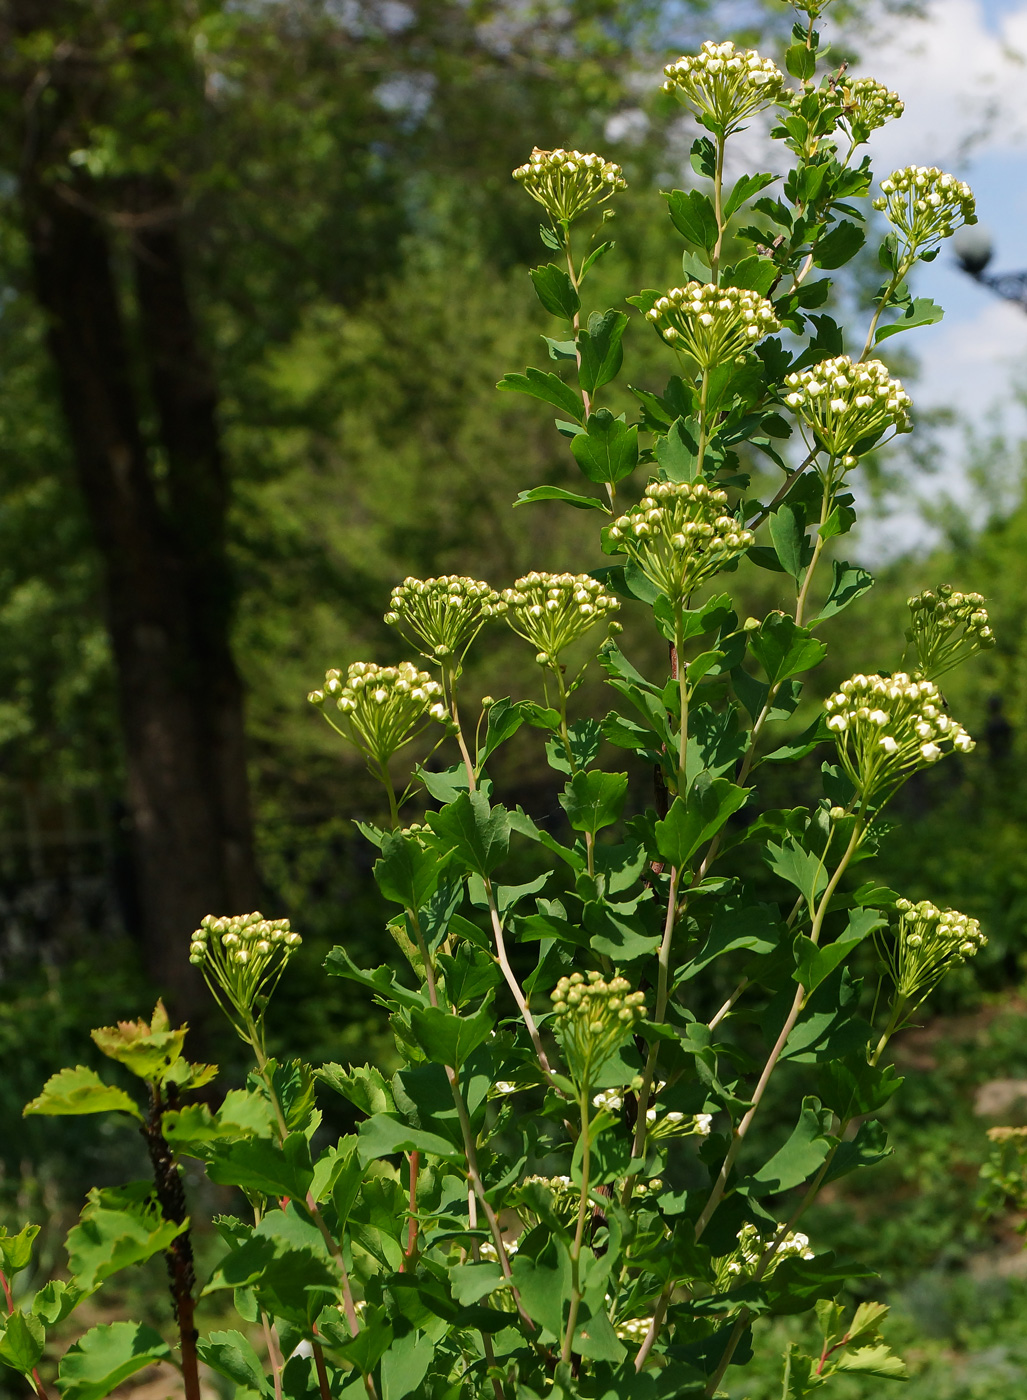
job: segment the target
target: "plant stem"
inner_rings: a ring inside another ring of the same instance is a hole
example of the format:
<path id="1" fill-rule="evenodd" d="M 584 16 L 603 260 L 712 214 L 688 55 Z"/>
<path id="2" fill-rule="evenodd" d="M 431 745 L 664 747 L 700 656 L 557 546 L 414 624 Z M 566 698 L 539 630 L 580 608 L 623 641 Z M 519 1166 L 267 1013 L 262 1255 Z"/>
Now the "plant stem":
<path id="1" fill-rule="evenodd" d="M 194 1296 L 195 1274 L 190 1232 L 187 1228 L 174 1239 L 164 1253 L 180 1342 L 181 1362 L 186 1400 L 200 1400 Z M 163 1218 L 180 1225 L 187 1220 L 187 1209 L 181 1177 L 172 1151 L 163 1135 L 162 1120 L 164 1109 L 172 1105 L 165 1102 L 159 1083 L 150 1082 L 150 1110 L 142 1131 L 146 1142 L 154 1178 L 155 1192 Z"/>
<path id="2" fill-rule="evenodd" d="M 407 1245 L 399 1272 L 405 1272 L 408 1267 L 412 1268 L 416 1266 L 417 1252 L 418 1225 L 416 1211 L 416 1194 L 420 1157 L 418 1149 L 413 1149 L 409 1154 L 409 1212 Z"/>
<path id="3" fill-rule="evenodd" d="M 539 1031 L 511 966 L 507 952 L 501 918 L 496 903 L 491 881 L 486 877 L 484 882 L 499 965 L 527 1029 L 544 1075 L 551 1081 L 553 1072 L 541 1042 Z"/>
<path id="4" fill-rule="evenodd" d="M 723 181 L 726 138 L 723 134 L 718 134 L 716 145 L 716 159 L 714 179 L 714 209 L 718 231 L 718 235 L 711 257 L 711 273 L 714 285 L 719 285 L 720 264 L 724 235 L 726 230 L 723 215 Z"/>
<path id="5" fill-rule="evenodd" d="M 13 1296 L 9 1282 L 4 1272 L 0 1269 L 0 1280 L 6 1303 L 8 1314 L 12 1314 L 15 1310 Z M 37 1368 L 33 1367 L 30 1372 L 34 1391 L 39 1400 L 48 1400 L 47 1394 L 40 1377 Z"/>
<path id="6" fill-rule="evenodd" d="M 679 795 L 684 797 L 686 789 L 687 751 L 689 714 L 688 705 L 687 668 L 683 655 L 684 643 L 683 605 L 680 601 L 676 604 L 674 618 L 675 635 L 674 650 L 675 655 L 674 662 L 677 675 L 680 717 L 679 729 L 677 790 Z"/>
<path id="7" fill-rule="evenodd" d="M 733 1166 L 790 1034 L 798 1019 L 806 998 L 806 989 L 799 984 L 792 1005 L 754 1091 L 751 1105 L 733 1135 L 731 1143 L 709 1198 L 696 1224 L 695 1240 L 700 1238 L 723 1197 Z M 821 898 L 814 916 L 810 936 L 811 943 L 817 944 L 829 906 L 863 832 L 863 814 L 861 810 L 845 851 Z"/>
<path id="8" fill-rule="evenodd" d="M 271 1367 L 275 1400 L 283 1400 L 283 1395 L 281 1381 L 281 1373 L 284 1362 L 274 1326 L 265 1310 L 261 1309 L 260 1313 L 268 1356 L 269 1363 Z"/>
<path id="9" fill-rule="evenodd" d="M 572 1283 L 571 1299 L 561 1356 L 563 1363 L 568 1365 L 571 1359 L 573 1342 L 582 1295 L 580 1285 L 580 1258 L 590 1198 L 590 1140 L 589 1089 L 587 1081 L 582 1085 L 579 1103 L 581 1127 L 582 1166 L 576 1230 L 570 1252 Z"/>
<path id="10" fill-rule="evenodd" d="M 316 1370 L 321 1400 L 332 1400 L 331 1392 L 322 1347 L 315 1339 L 312 1343 L 312 1349 Z"/>
<path id="11" fill-rule="evenodd" d="M 476 789 L 476 779 L 474 766 L 467 747 L 461 724 L 456 695 L 456 670 L 451 666 L 444 666 L 442 672 L 444 693 L 446 697 L 450 714 L 455 726 L 455 734 L 468 780 L 469 791 L 473 793 Z"/>
<path id="12" fill-rule="evenodd" d="M 815 459 L 821 449 L 818 447 L 811 450 L 801 464 L 790 473 L 769 504 L 761 509 L 747 524 L 746 528 L 752 531 L 756 529 L 767 519 L 774 509 L 787 495 L 795 483 Z"/>

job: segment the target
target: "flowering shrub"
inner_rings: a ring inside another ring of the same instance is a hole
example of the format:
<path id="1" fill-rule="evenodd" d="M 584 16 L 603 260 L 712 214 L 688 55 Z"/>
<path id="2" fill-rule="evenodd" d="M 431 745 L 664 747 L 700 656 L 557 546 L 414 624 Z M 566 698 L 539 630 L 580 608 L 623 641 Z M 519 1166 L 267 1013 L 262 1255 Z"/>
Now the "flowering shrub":
<path id="1" fill-rule="evenodd" d="M 667 386 L 632 389 L 633 416 L 597 404 L 621 371 L 627 312 L 582 308 L 588 272 L 613 244 L 591 244 L 625 178 L 601 155 L 537 150 L 514 175 L 547 213 L 541 242 L 556 258 L 530 274 L 542 307 L 564 326 L 552 356 L 570 375 L 533 367 L 499 385 L 552 406 L 586 483 L 580 493 L 540 484 L 519 498 L 596 513 L 608 565 L 591 573 L 529 573 L 511 585 L 457 577 L 404 580 L 385 617 L 421 659 L 334 667 L 309 698 L 387 788 L 390 825 L 361 827 L 379 853 L 374 869 L 400 962 L 362 970 L 341 946 L 327 958 L 328 975 L 367 990 L 389 1018 L 401 1066 L 389 1079 L 374 1065 L 307 1065 L 268 1058 L 264 1030 L 269 997 L 301 942 L 286 922 L 253 915 L 205 918 L 189 951 L 253 1058 L 253 1074 L 215 1109 L 194 1095 L 216 1071 L 188 1061 L 165 1013 L 95 1032 L 97 1046 L 143 1081 L 141 1101 L 82 1067 L 58 1073 L 26 1111 L 42 1114 L 112 1112 L 143 1126 L 155 1182 L 94 1190 L 68 1241 L 69 1277 L 9 1300 L 0 1356 L 42 1398 L 45 1335 L 118 1269 L 162 1253 L 170 1271 L 186 1395 L 197 1400 L 200 1361 L 228 1383 L 262 1396 L 653 1400 L 722 1394 L 728 1369 L 749 1364 L 767 1316 L 815 1311 L 820 1338 L 784 1358 L 783 1400 L 808 1396 L 841 1372 L 888 1380 L 905 1372 L 879 1335 L 885 1308 L 863 1302 L 849 1320 L 837 1296 L 866 1270 L 825 1250 L 797 1227 L 822 1186 L 878 1163 L 889 1151 L 877 1113 L 901 1085 L 884 1053 L 946 972 L 984 942 L 974 918 L 903 898 L 855 871 L 876 855 L 888 801 L 915 771 L 973 748 L 938 686 L 940 676 L 993 640 L 982 598 L 945 587 L 912 599 L 903 670 L 851 677 L 798 729 L 804 676 L 824 660 L 821 624 L 858 602 L 873 582 L 864 569 L 824 554 L 854 523 L 849 475 L 863 457 L 910 426 L 910 399 L 876 352 L 889 337 L 941 314 L 908 292 L 905 277 L 974 208 L 967 188 L 936 171 L 900 170 L 882 184 L 884 280 L 863 343 L 829 314 L 830 275 L 864 246 L 872 171 L 854 152 L 902 103 L 877 83 L 829 72 L 818 84 L 817 3 L 784 57 L 794 90 L 771 59 L 714 42 L 668 66 L 666 87 L 698 122 L 691 164 L 704 185 L 665 196 L 683 248 L 684 285 L 629 299 L 666 348 Z M 68 1400 L 96 1400 L 171 1348 L 155 1330 L 128 1320 L 91 1328 L 61 1356 L 56 1384 Z M 539 695 L 468 702 L 460 687 L 466 652 L 508 626 L 530 646 L 540 671 Z M 215 1184 L 237 1188 L 238 1210 L 215 1220 L 225 1251 L 199 1293 L 178 1161 L 196 1158 Z M 557 800 L 543 816 L 501 802 L 489 773 L 494 754 L 521 729 L 542 739 Z M 757 112 L 772 107 L 789 170 L 724 180 L 726 142 Z M 759 802 L 758 770 L 820 753 L 823 794 L 809 806 L 767 811 Z M 740 621 L 726 577 L 756 567 L 778 583 L 777 608 Z M 621 623 L 661 636 L 668 663 L 647 676 L 622 647 Z M 784 1132 L 763 1111 L 769 1082 L 785 1064 L 802 1095 Z M 598 664 L 608 679 L 612 706 L 601 721 L 575 711 L 584 669 Z M 357 1120 L 354 1133 L 325 1143 L 316 1100 L 340 1094 Z M 233 1292 L 239 1325 L 198 1334 L 196 1304 Z M 5 1286 L 29 1263 L 34 1227 L 0 1240 Z M 513 884 L 513 854 L 535 877 Z"/>

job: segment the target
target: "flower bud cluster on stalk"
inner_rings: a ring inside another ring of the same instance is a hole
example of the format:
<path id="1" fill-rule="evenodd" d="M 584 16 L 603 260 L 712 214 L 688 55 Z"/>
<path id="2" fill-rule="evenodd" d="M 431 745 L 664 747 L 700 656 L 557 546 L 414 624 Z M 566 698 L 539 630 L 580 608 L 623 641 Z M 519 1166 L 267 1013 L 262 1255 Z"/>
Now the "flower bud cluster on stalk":
<path id="1" fill-rule="evenodd" d="M 807 443 L 811 448 L 819 446 L 845 467 L 855 466 L 857 459 L 853 454 L 861 443 L 871 444 L 888 429 L 900 434 L 911 430 L 908 411 L 912 401 L 899 381 L 890 376 L 886 367 L 877 359 L 856 364 L 845 355 L 822 361 L 811 369 L 789 374 L 785 380 L 785 404 L 799 417 Z"/>
<path id="2" fill-rule="evenodd" d="M 327 671 L 323 689 L 310 693 L 309 701 L 320 708 L 332 699 L 343 718 L 344 730 L 356 745 L 362 748 L 382 766 L 414 737 L 426 720 L 446 721 L 446 714 L 441 683 L 408 662 L 383 667 L 371 662 L 357 662 L 350 664 L 344 679 L 339 669 Z"/>
<path id="3" fill-rule="evenodd" d="M 200 968 L 217 1000 L 227 1003 L 243 1024 L 259 1019 L 286 966 L 302 942 L 301 936 L 291 929 L 289 918 L 266 920 L 258 910 L 245 916 L 206 916 L 193 934 L 189 949 L 189 962 Z"/>
<path id="4" fill-rule="evenodd" d="M 700 371 L 707 371 L 717 365 L 737 361 L 744 364 L 746 354 L 759 340 L 782 330 L 771 303 L 755 292 L 694 282 L 684 287 L 673 288 L 657 300 L 647 315 L 667 344 L 691 357 Z"/>
<path id="5" fill-rule="evenodd" d="M 711 130 L 724 138 L 738 130 L 744 121 L 773 102 L 783 88 L 784 76 L 775 63 L 754 50 L 739 50 L 731 41 L 717 42 L 705 41 L 697 54 L 684 56 L 665 67 L 663 90 L 673 95 L 700 117 Z"/>
<path id="6" fill-rule="evenodd" d="M 163 1253 L 173 1276 L 185 1397 L 200 1400 L 200 1361 L 223 1383 L 272 1396 L 526 1400 L 755 1394 L 743 1373 L 777 1315 L 817 1312 L 820 1337 L 789 1347 L 780 1394 L 798 1400 L 848 1368 L 870 1385 L 905 1373 L 879 1335 L 883 1306 L 864 1301 L 848 1324 L 838 1290 L 867 1269 L 828 1250 L 804 1215 L 822 1188 L 886 1156 L 886 1123 L 874 1117 L 902 1083 L 882 1056 L 940 980 L 986 943 L 973 916 L 896 897 L 866 870 L 889 834 L 881 811 L 911 775 L 975 747 L 937 682 L 995 641 L 982 595 L 944 586 L 909 599 L 910 627 L 874 674 L 852 675 L 820 706 L 810 699 L 839 613 L 859 629 L 872 579 L 842 539 L 856 518 L 845 478 L 865 455 L 910 429 L 910 397 L 872 348 L 938 314 L 903 283 L 914 260 L 976 214 L 968 187 L 935 169 L 901 169 L 880 185 L 886 235 L 865 218 L 874 175 L 856 148 L 903 109 L 895 92 L 828 64 L 813 22 L 827 0 L 805 0 L 780 67 L 754 50 L 713 41 L 667 65 L 665 87 L 695 127 L 689 188 L 664 192 L 683 285 L 628 298 L 638 317 L 592 299 L 592 270 L 615 246 L 597 239 L 625 182 L 620 166 L 597 153 L 535 149 L 513 177 L 548 215 L 530 284 L 559 329 L 545 365 L 505 374 L 498 387 L 544 404 L 585 487 L 527 483 L 516 503 L 542 513 L 571 507 L 595 527 L 577 572 L 527 571 L 510 586 L 458 574 L 406 579 L 393 590 L 384 620 L 421 659 L 333 668 L 308 698 L 379 780 L 389 806 L 362 810 L 377 901 L 357 904 L 382 942 L 369 970 L 339 945 L 324 962 L 362 1018 L 383 1007 L 393 1038 L 384 1067 L 347 1057 L 316 1067 L 266 1055 L 268 999 L 302 942 L 286 919 L 207 916 L 192 935 L 188 953 L 256 1064 L 243 1088 L 188 1103 L 217 1070 L 187 1063 L 166 1013 L 97 1031 L 95 1045 L 148 1082 L 146 1106 L 83 1066 L 53 1076 L 28 1113 L 105 1113 L 143 1125 L 156 1193 L 93 1191 L 63 1279 L 1 1325 L 0 1365 L 20 1370 L 39 1400 L 43 1320 L 94 1294 L 109 1260 L 92 1241 L 130 1239 L 132 1260 Z M 140 1324 L 104 1324 L 72 1345 L 59 1388 L 73 1398 L 89 1365 L 121 1380 L 169 1354 L 163 1338 Z M 225 1251 L 202 1294 L 188 1244 L 187 1156 L 248 1202 L 219 1225 Z M 873 238 L 885 276 L 864 334 L 834 319 L 831 276 Z M 484 650 L 499 619 L 528 643 L 540 667 L 489 675 L 475 729 L 463 729 L 472 645 Z M 766 127 L 783 160 L 740 175 L 727 142 L 751 117 L 774 108 Z M 234 1333 L 202 1308 L 232 1282 L 244 1321 Z M 607 703 L 594 715 L 581 703 L 587 666 L 604 675 Z M 643 331 L 652 351 L 640 372 L 620 373 Z M 497 786 L 514 767 L 522 805 L 504 804 Z M 4 1273 L 21 1245 L 0 1231 Z M 341 1118 L 354 1130 L 331 1141 L 326 1125 Z"/>
<path id="7" fill-rule="evenodd" d="M 605 591 L 598 580 L 587 574 L 557 574 L 534 571 L 516 580 L 512 588 L 504 590 L 502 599 L 507 608 L 506 619 L 511 628 L 535 648 L 539 665 L 554 667 L 559 665 L 559 655 L 600 623 L 607 622 L 607 632 L 618 625 L 611 620 L 620 607 L 619 599 Z"/>
<path id="8" fill-rule="evenodd" d="M 755 543 L 755 536 L 734 517 L 726 513 L 728 493 L 702 482 L 657 482 L 650 482 L 637 509 L 617 519 L 606 534 L 619 551 L 631 557 L 650 581 L 675 604 L 685 601 L 695 589 Z"/>
<path id="9" fill-rule="evenodd" d="M 642 992 L 632 991 L 626 978 L 616 976 L 608 981 L 594 969 L 585 976 L 576 972 L 559 980 L 552 994 L 554 1021 L 572 1074 L 579 1084 L 588 1084 L 603 1065 L 631 1035 L 645 1013 L 645 998 Z"/>
<path id="10" fill-rule="evenodd" d="M 939 908 L 926 899 L 915 903 L 900 898 L 895 906 L 899 916 L 897 924 L 886 932 L 875 935 L 888 974 L 894 984 L 896 995 L 901 1001 L 919 1001 L 933 989 L 949 969 L 956 967 L 975 955 L 987 942 L 978 921 L 955 910 Z"/>
<path id="11" fill-rule="evenodd" d="M 974 195 L 966 183 L 936 167 L 911 166 L 895 171 L 880 183 L 881 195 L 873 201 L 874 208 L 884 213 L 901 238 L 909 256 L 920 255 L 935 248 L 961 226 L 977 222 Z"/>
<path id="12" fill-rule="evenodd" d="M 513 176 L 536 201 L 543 206 L 556 224 L 569 224 L 625 188 L 627 184 L 620 166 L 595 154 L 561 149 L 546 151 L 534 148 L 529 161 L 515 170 Z"/>
<path id="13" fill-rule="evenodd" d="M 918 675 L 934 680 L 968 659 L 978 651 L 992 648 L 996 644 L 983 596 L 977 593 L 961 593 L 949 585 L 942 585 L 936 590 L 927 590 L 907 600 L 912 622 L 906 638 L 915 649 Z"/>
<path id="14" fill-rule="evenodd" d="M 444 576 L 422 580 L 409 577 L 393 590 L 385 622 L 395 627 L 429 660 L 441 665 L 458 665 L 486 621 L 506 612 L 506 604 L 488 583 L 461 576 Z"/>
<path id="15" fill-rule="evenodd" d="M 836 738 L 841 763 L 859 794 L 868 804 L 881 794 L 888 794 L 901 780 L 915 770 L 933 764 L 950 752 L 970 753 L 976 745 L 962 725 L 947 714 L 938 687 L 928 679 L 916 680 L 902 672 L 889 676 L 859 674 L 844 682 L 838 691 L 826 700 L 827 727 Z"/>

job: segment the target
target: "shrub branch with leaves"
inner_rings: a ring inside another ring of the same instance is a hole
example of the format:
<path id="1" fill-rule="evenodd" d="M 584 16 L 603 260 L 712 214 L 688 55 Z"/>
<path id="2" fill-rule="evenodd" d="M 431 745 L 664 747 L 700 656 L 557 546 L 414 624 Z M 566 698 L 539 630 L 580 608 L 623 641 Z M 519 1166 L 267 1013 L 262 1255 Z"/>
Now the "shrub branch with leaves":
<path id="1" fill-rule="evenodd" d="M 992 640 L 981 598 L 945 587 L 911 600 L 911 631 L 895 645 L 898 670 L 846 680 L 802 734 L 792 725 L 805 677 L 826 655 L 817 629 L 866 594 L 871 576 L 837 557 L 827 580 L 823 554 L 855 521 L 849 475 L 866 454 L 911 426 L 909 396 L 872 351 L 893 335 L 941 315 L 907 290 L 906 278 L 974 208 L 967 187 L 935 170 L 896 171 L 881 186 L 883 282 L 865 335 L 830 316 L 831 272 L 854 258 L 866 241 L 872 170 L 854 155 L 872 130 L 902 113 L 895 93 L 822 66 L 816 4 L 804 8 L 783 64 L 716 42 L 667 66 L 665 88 L 698 122 L 691 163 L 703 186 L 665 194 L 673 228 L 684 238 L 682 285 L 629 298 L 667 350 L 666 388 L 633 388 L 634 420 L 603 402 L 622 367 L 626 311 L 583 308 L 590 270 L 614 245 L 599 241 L 625 178 L 601 155 L 537 150 L 514 175 L 547 213 L 541 240 L 555 258 L 530 274 L 541 305 L 564 326 L 548 343 L 557 368 L 506 374 L 499 387 L 549 404 L 591 491 L 537 485 L 518 498 L 598 512 L 608 566 L 593 573 L 530 573 L 510 585 L 456 577 L 404 580 L 386 617 L 419 657 L 334 667 L 310 699 L 385 785 L 392 824 L 361 828 L 380 853 L 373 871 L 404 963 L 363 971 L 340 946 L 327 959 L 328 974 L 366 990 L 389 1017 L 401 1066 L 389 1079 L 375 1066 L 290 1064 L 268 1057 L 263 1033 L 268 1000 L 300 941 L 285 922 L 254 915 L 205 918 L 189 950 L 254 1061 L 253 1075 L 215 1110 L 193 1096 L 214 1070 L 188 1063 L 166 1016 L 95 1033 L 98 1046 L 145 1082 L 146 1106 L 83 1067 L 56 1075 L 27 1112 L 112 1112 L 143 1127 L 155 1182 L 94 1191 L 68 1241 L 70 1278 L 18 1299 L 9 1282 L 30 1262 L 32 1228 L 0 1242 L 8 1304 L 0 1355 L 41 1396 L 45 1333 L 116 1270 L 163 1252 L 168 1261 L 180 1333 L 177 1356 L 153 1329 L 127 1321 L 93 1327 L 61 1358 L 56 1385 L 68 1400 L 95 1400 L 153 1359 L 174 1359 L 194 1400 L 200 1360 L 231 1384 L 270 1397 L 494 1398 L 715 1396 L 759 1344 L 761 1318 L 816 1310 L 822 1341 L 785 1356 L 783 1400 L 800 1400 L 844 1372 L 897 1379 L 905 1369 L 879 1337 L 885 1307 L 864 1301 L 848 1323 L 838 1294 L 867 1271 L 820 1249 L 796 1227 L 821 1188 L 889 1153 L 878 1112 L 901 1085 L 884 1053 L 949 967 L 971 956 L 984 940 L 973 918 L 906 900 L 854 872 L 877 851 L 888 801 L 915 772 L 973 747 L 939 690 L 938 677 Z M 486 699 L 472 733 L 458 702 L 465 654 L 507 625 L 533 650 L 541 697 Z M 177 1162 L 188 1156 L 247 1205 L 215 1221 L 225 1252 L 198 1295 Z M 539 732 L 560 801 L 544 818 L 498 801 L 488 769 L 494 755 L 524 727 Z M 821 750 L 823 796 L 811 806 L 767 811 L 753 782 L 762 765 L 793 762 Z M 766 110 L 789 169 L 725 179 L 727 141 Z M 717 577 L 755 567 L 772 572 L 781 605 L 742 622 Z M 669 661 L 647 676 L 620 646 L 620 622 L 653 625 Z M 574 711 L 584 672 L 598 659 L 614 706 L 601 721 Z M 355 1133 L 325 1144 L 316 1094 L 341 1094 L 357 1118 Z M 238 1328 L 196 1335 L 196 1305 L 233 1290 Z M 782 1135 L 763 1107 L 775 1075 L 795 1090 L 794 1127 Z M 427 767 L 424 735 L 456 747 L 451 768 Z M 761 494 L 752 487 L 757 462 L 781 479 Z M 419 741 L 422 762 L 399 778 L 403 753 Z M 620 750 L 634 773 L 599 761 Z"/>

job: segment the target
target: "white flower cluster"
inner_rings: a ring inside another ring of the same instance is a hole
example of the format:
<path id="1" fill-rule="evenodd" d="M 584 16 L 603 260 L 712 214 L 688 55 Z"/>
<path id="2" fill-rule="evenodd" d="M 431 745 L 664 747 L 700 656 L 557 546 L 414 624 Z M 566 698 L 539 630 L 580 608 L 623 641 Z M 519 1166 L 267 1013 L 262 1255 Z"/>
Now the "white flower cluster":
<path id="1" fill-rule="evenodd" d="M 951 585 L 942 585 L 936 591 L 928 590 L 906 600 L 911 616 L 911 625 L 906 637 L 915 647 L 919 664 L 918 672 L 929 678 L 935 679 L 977 652 L 995 646 L 995 640 L 982 594 L 974 593 L 964 594 L 953 589 Z"/>
<path id="2" fill-rule="evenodd" d="M 904 104 L 896 93 L 871 77 L 861 77 L 841 82 L 835 95 L 841 104 L 840 124 L 847 130 L 854 144 L 858 145 L 866 142 L 872 132 L 882 127 L 889 121 L 901 117 L 904 110 Z"/>
<path id="3" fill-rule="evenodd" d="M 686 286 L 673 288 L 660 298 L 646 314 L 667 344 L 691 357 L 701 371 L 745 358 L 745 353 L 764 337 L 780 330 L 781 326 L 769 301 L 754 291 L 727 286 L 723 287 L 691 281 Z"/>
<path id="4" fill-rule="evenodd" d="M 898 380 L 891 377 L 883 363 L 877 360 L 855 363 L 846 355 L 819 362 L 813 368 L 790 374 L 785 378 L 785 402 L 798 416 L 809 447 L 821 446 L 846 467 L 855 465 L 857 458 L 851 455 L 863 439 L 875 439 L 890 427 L 897 433 L 909 431 L 911 426 L 908 411 L 911 401 Z"/>
<path id="5" fill-rule="evenodd" d="M 653 1138 L 693 1135 L 707 1137 L 711 1131 L 712 1115 L 707 1113 L 689 1114 L 674 1110 L 660 1114 L 656 1107 L 649 1107 L 646 1114 L 649 1136 Z M 593 1107 L 617 1113 L 623 1106 L 623 1090 L 605 1089 L 592 1096 Z M 657 1094 L 662 1085 L 658 1085 L 654 1087 Z"/>
<path id="6" fill-rule="evenodd" d="M 394 667 L 382 667 L 369 661 L 350 664 L 345 679 L 337 669 L 328 670 L 323 689 L 310 693 L 308 700 L 320 708 L 333 698 L 343 717 L 348 737 L 380 764 L 386 764 L 390 757 L 413 737 L 418 726 L 429 717 L 444 723 L 447 718 L 441 685 L 426 673 L 405 661 Z"/>
<path id="7" fill-rule="evenodd" d="M 513 178 L 523 185 L 529 194 L 548 211 L 554 222 L 568 224 L 590 209 L 606 201 L 627 185 L 620 166 L 596 154 L 560 149 L 545 151 L 534 148 L 529 161 L 513 171 Z"/>
<path id="8" fill-rule="evenodd" d="M 718 1289 L 729 1288 L 740 1279 L 754 1276 L 767 1249 L 785 1227 L 779 1224 L 776 1234 L 768 1238 L 763 1236 L 754 1224 L 746 1223 L 737 1234 L 738 1246 L 733 1253 L 717 1261 L 716 1266 Z M 797 1257 L 808 1260 L 814 1257 L 808 1237 L 801 1232 L 787 1232 L 780 1241 L 764 1269 L 763 1277 L 769 1276 L 787 1257 Z"/>
<path id="9" fill-rule="evenodd" d="M 232 1010 L 245 1022 L 258 1020 L 287 963 L 302 941 L 301 935 L 291 930 L 289 919 L 268 920 L 258 911 L 244 915 L 219 917 L 207 915 L 192 935 L 189 952 L 189 963 L 200 967 L 213 993 L 235 1024 Z M 244 1028 L 236 1025 L 236 1029 L 244 1036 Z M 222 995 L 229 1004 L 225 1008 Z"/>
<path id="10" fill-rule="evenodd" d="M 498 1262 L 498 1253 L 493 1241 L 484 1241 L 479 1246 L 479 1255 L 481 1259 L 490 1262 Z M 504 1249 L 508 1257 L 518 1253 L 519 1245 L 517 1240 L 504 1240 Z"/>
<path id="11" fill-rule="evenodd" d="M 512 629 L 535 647 L 537 661 L 542 665 L 557 666 L 560 652 L 584 635 L 599 622 L 607 620 L 612 631 L 611 615 L 619 609 L 619 600 L 605 591 L 599 581 L 587 574 L 554 574 L 534 571 L 517 580 L 513 587 L 502 592 L 502 601 L 509 606 L 505 617 Z"/>
<path id="12" fill-rule="evenodd" d="M 942 910 L 926 899 L 915 904 L 905 899 L 896 902 L 899 919 L 897 928 L 877 932 L 875 938 L 899 997 L 904 1000 L 921 999 L 935 987 L 949 968 L 960 964 L 977 953 L 987 942 L 978 921 L 955 910 Z"/>
<path id="13" fill-rule="evenodd" d="M 572 1075 L 582 1084 L 587 1084 L 593 1075 L 632 1034 L 635 1027 L 645 1014 L 645 1000 L 643 992 L 631 992 L 629 981 L 617 975 L 607 981 L 594 969 L 585 976 L 577 972 L 561 978 L 552 993 L 553 1011 L 557 1032 Z"/>
<path id="14" fill-rule="evenodd" d="M 750 116 L 775 101 L 784 83 L 784 75 L 774 63 L 754 50 L 738 50 L 731 41 L 720 42 L 705 41 L 697 54 L 684 56 L 665 67 L 664 91 L 672 94 L 691 109 L 710 130 L 722 137 L 730 135 Z"/>
<path id="15" fill-rule="evenodd" d="M 843 767 L 861 795 L 868 800 L 881 793 L 887 794 L 916 769 L 935 762 L 949 751 L 970 752 L 976 745 L 962 726 L 945 713 L 939 689 L 929 680 L 914 680 L 906 673 L 889 676 L 856 674 L 825 702 L 828 728 L 834 733 Z"/>
<path id="16" fill-rule="evenodd" d="M 641 1344 L 648 1333 L 653 1321 L 653 1316 L 630 1318 L 616 1323 L 614 1329 L 617 1337 L 622 1341 Z"/>
<path id="17" fill-rule="evenodd" d="M 486 582 L 461 576 L 444 576 L 422 580 L 409 577 L 392 591 L 389 610 L 384 619 L 388 625 L 397 627 L 426 658 L 443 665 L 459 663 L 486 620 L 506 612 L 506 605 L 495 590 Z"/>
<path id="18" fill-rule="evenodd" d="M 883 212 L 904 240 L 906 258 L 934 248 L 960 226 L 976 223 L 975 200 L 968 184 L 934 167 L 911 166 L 894 172 L 880 184 L 882 195 L 873 201 L 874 208 Z"/>
<path id="19" fill-rule="evenodd" d="M 616 520 L 607 532 L 610 540 L 616 542 L 620 552 L 629 555 L 655 586 L 676 604 L 685 601 L 696 587 L 754 544 L 755 536 L 725 510 L 728 498 L 726 492 L 701 481 L 683 483 L 652 481 L 637 508 Z"/>

